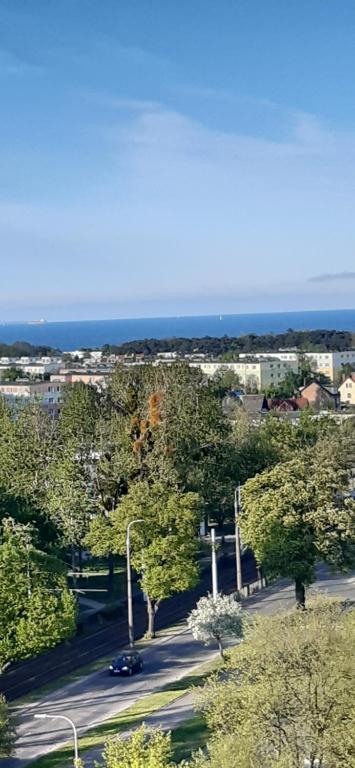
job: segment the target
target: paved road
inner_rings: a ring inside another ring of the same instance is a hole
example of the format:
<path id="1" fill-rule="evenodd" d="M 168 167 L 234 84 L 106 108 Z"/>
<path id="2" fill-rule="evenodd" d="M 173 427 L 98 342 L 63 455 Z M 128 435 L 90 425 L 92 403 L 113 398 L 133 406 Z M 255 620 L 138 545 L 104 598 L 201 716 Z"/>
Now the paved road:
<path id="1" fill-rule="evenodd" d="M 106 670 L 102 670 L 47 696 L 36 705 L 29 705 L 18 710 L 19 721 L 17 750 L 14 758 L 0 761 L 2 768 L 16 768 L 24 766 L 39 755 L 51 751 L 69 740 L 71 732 L 56 721 L 35 721 L 34 713 L 49 712 L 69 715 L 76 723 L 81 733 L 86 729 L 110 717 L 133 704 L 137 699 L 189 674 L 193 668 L 217 655 L 215 650 L 207 649 L 193 641 L 188 631 L 184 630 L 172 635 L 167 634 L 164 641 L 158 640 L 151 644 L 144 652 L 145 669 L 141 675 L 128 679 L 113 679 L 109 677 Z M 270 614 L 294 604 L 293 586 L 286 583 L 268 589 L 245 600 L 245 606 L 248 610 Z M 355 601 L 355 574 L 348 576 L 331 576 L 323 566 L 319 571 L 319 578 L 313 590 Z"/>
<path id="2" fill-rule="evenodd" d="M 69 645 L 63 643 L 39 657 L 15 665 L 0 677 L 0 691 L 5 694 L 8 701 L 12 701 L 84 665 L 107 654 L 113 654 L 128 643 L 127 624 L 126 615 L 100 628 L 96 625 L 90 627 L 90 633 L 86 636 L 77 635 Z M 199 597 L 211 589 L 211 576 L 209 566 L 203 573 L 200 583 L 195 589 L 164 601 L 156 616 L 156 624 L 158 629 L 169 626 L 186 616 L 196 603 Z M 220 588 L 227 592 L 235 589 L 235 561 L 233 556 L 226 558 L 219 568 Z M 136 638 L 142 637 L 146 630 L 147 619 L 145 602 L 141 599 L 134 604 Z M 243 555 L 243 583 L 247 584 L 256 579 L 255 560 L 250 552 Z"/>
<path id="3" fill-rule="evenodd" d="M 136 700 L 188 675 L 195 667 L 213 658 L 216 654 L 215 649 L 208 649 L 193 641 L 188 631 L 179 629 L 176 634 L 169 635 L 162 641 L 158 639 L 142 652 L 145 664 L 143 673 L 130 678 L 110 678 L 106 668 L 45 697 L 37 704 L 18 708 L 19 727 L 16 753 L 14 758 L 0 761 L 2 768 L 23 766 L 41 754 L 48 752 L 69 741 L 72 735 L 64 722 L 34 720 L 34 714 L 43 713 L 65 714 L 73 719 L 78 728 L 79 734 L 89 727 L 97 724 L 132 705 Z"/>

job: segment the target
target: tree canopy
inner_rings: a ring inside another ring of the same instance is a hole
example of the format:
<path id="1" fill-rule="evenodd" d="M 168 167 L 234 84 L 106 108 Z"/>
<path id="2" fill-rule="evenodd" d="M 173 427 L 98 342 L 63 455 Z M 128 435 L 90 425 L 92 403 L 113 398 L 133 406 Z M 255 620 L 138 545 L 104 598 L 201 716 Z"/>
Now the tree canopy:
<path id="1" fill-rule="evenodd" d="M 242 508 L 240 523 L 243 541 L 252 548 L 258 561 L 271 577 L 283 576 L 294 579 L 296 587 L 296 596 L 299 603 L 304 605 L 304 588 L 315 580 L 315 566 L 318 559 L 326 560 L 333 568 L 344 569 L 350 568 L 355 562 L 355 502 L 346 496 L 348 485 L 348 474 L 342 463 L 342 455 L 337 443 L 319 441 L 314 448 L 302 449 L 292 458 L 260 473 L 245 483 L 242 493 Z"/>
<path id="2" fill-rule="evenodd" d="M 226 677 L 209 679 L 198 696 L 198 705 L 205 714 L 212 736 L 209 745 L 209 755 L 195 760 L 198 766 L 206 768 L 304 768 L 305 764 L 313 768 L 338 768 L 341 764 L 350 768 L 355 765 L 355 750 L 353 737 L 355 722 L 354 690 L 355 682 L 354 648 L 355 632 L 354 613 L 335 601 L 319 599 L 311 603 L 307 613 L 293 611 L 271 617 L 258 616 L 246 629 L 245 641 L 231 651 Z"/>
<path id="3" fill-rule="evenodd" d="M 134 526 L 131 531 L 132 565 L 140 576 L 139 580 L 141 587 L 146 594 L 149 620 L 148 633 L 154 636 L 154 617 L 161 601 L 174 594 L 194 587 L 198 581 L 199 569 L 196 561 L 197 545 L 197 534 L 200 517 L 200 505 L 198 496 L 192 492 L 184 493 L 172 490 L 162 484 L 149 485 L 146 481 L 140 481 L 133 485 L 108 518 L 100 518 L 103 529 L 103 545 L 110 539 L 114 551 L 125 554 L 126 550 L 126 531 L 129 522 L 138 519 L 143 521 Z M 95 546 L 95 537 L 98 533 L 97 522 L 87 538 L 89 546 Z"/>
<path id="4" fill-rule="evenodd" d="M 193 609 L 188 618 L 188 625 L 194 638 L 208 644 L 214 642 L 218 644 L 219 649 L 222 659 L 224 655 L 223 646 L 224 639 L 230 637 L 237 638 L 241 638 L 243 634 L 243 620 L 241 607 L 233 595 L 218 595 L 214 597 L 210 595 L 200 598 L 195 609 Z"/>
<path id="5" fill-rule="evenodd" d="M 10 662 L 36 655 L 42 651 L 55 645 L 61 640 L 71 636 L 75 630 L 76 610 L 76 601 L 67 588 L 65 566 L 55 558 L 35 548 L 30 526 L 17 523 L 9 517 L 3 521 L 0 554 L 0 671 Z"/>
<path id="6" fill-rule="evenodd" d="M 8 757 L 12 754 L 14 742 L 15 732 L 14 722 L 4 697 L 0 693 L 0 759 L 3 758 Z"/>
<path id="7" fill-rule="evenodd" d="M 169 733 L 165 733 L 159 729 L 150 729 L 143 724 L 141 727 L 135 730 L 129 738 L 121 737 L 111 739 L 106 743 L 103 758 L 102 768 L 174 768 L 171 758 L 171 738 Z"/>

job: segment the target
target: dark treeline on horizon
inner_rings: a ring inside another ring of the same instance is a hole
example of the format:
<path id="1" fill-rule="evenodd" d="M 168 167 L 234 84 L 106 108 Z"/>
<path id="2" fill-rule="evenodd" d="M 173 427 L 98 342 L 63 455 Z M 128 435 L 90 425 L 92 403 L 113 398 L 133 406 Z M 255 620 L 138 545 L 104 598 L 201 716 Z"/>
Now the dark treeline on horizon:
<path id="1" fill-rule="evenodd" d="M 35 346 L 25 341 L 17 341 L 12 344 L 8 344 L 0 342 L 0 357 L 6 357 L 13 358 L 22 356 L 35 357 L 49 356 L 51 355 L 60 354 L 60 350 L 51 347 L 47 345 L 43 345 Z"/>
<path id="2" fill-rule="evenodd" d="M 259 335 L 249 334 L 236 337 L 232 336 L 191 338 L 178 337 L 159 339 L 154 338 L 130 341 L 119 344 L 107 344 L 102 347 L 103 354 L 132 355 L 143 354 L 147 357 L 155 357 L 158 353 L 175 352 L 181 355 L 199 353 L 218 357 L 230 354 L 276 351 L 283 349 L 294 349 L 308 351 L 341 351 L 355 346 L 355 334 L 349 331 L 324 330 L 311 330 L 297 331 L 290 329 L 284 333 Z M 17 341 L 12 344 L 0 343 L 0 356 L 14 357 L 27 356 L 33 357 L 60 354 L 61 350 L 45 345 L 35 346 L 25 341 Z"/>
<path id="3" fill-rule="evenodd" d="M 263 335 L 249 334 L 236 337 L 222 336 L 224 337 L 181 338 L 147 339 L 128 342 L 118 345 L 105 345 L 102 349 L 107 354 L 142 354 L 153 357 L 157 354 L 174 351 L 181 355 L 196 353 L 201 353 L 218 357 L 230 353 L 239 353 L 277 351 L 281 349 L 294 349 L 308 351 L 340 351 L 351 348 L 355 343 L 355 334 L 348 331 L 325 330 L 297 331 L 290 329 L 284 333 Z"/>

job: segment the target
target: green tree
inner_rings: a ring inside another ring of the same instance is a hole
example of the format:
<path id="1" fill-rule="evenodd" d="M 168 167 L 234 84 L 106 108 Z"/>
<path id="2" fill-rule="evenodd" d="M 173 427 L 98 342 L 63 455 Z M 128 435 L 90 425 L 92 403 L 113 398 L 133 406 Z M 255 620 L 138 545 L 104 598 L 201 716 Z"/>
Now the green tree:
<path id="1" fill-rule="evenodd" d="M 107 768 L 174 768 L 174 764 L 171 761 L 171 740 L 170 733 L 165 733 L 158 729 L 150 729 L 143 724 L 140 728 L 136 729 L 128 739 L 122 736 L 114 737 L 107 742 L 103 753 L 103 762 L 101 765 Z"/>
<path id="2" fill-rule="evenodd" d="M 230 392 L 237 391 L 241 389 L 241 382 L 240 378 L 237 373 L 230 369 L 226 368 L 216 372 L 213 377 L 211 382 L 214 387 L 217 394 L 221 399 Z"/>
<path id="3" fill-rule="evenodd" d="M 229 425 L 223 413 L 222 404 L 212 384 L 207 383 L 201 372 L 183 363 L 177 363 L 170 366 L 136 366 L 126 369 L 119 366 L 113 374 L 108 393 L 113 409 L 123 417 L 120 426 L 130 440 L 135 463 L 130 469 L 133 481 L 139 478 L 153 482 L 169 482 L 176 485 L 183 491 L 195 489 L 196 470 L 215 445 L 224 441 L 229 431 Z"/>
<path id="4" fill-rule="evenodd" d="M 14 366 L 12 366 L 2 372 L 2 379 L 10 382 L 14 382 L 18 379 L 23 378 L 24 375 L 22 370 Z"/>
<path id="5" fill-rule="evenodd" d="M 13 719 L 10 714 L 5 698 L 0 693 L 0 758 L 4 758 L 8 757 L 12 754 L 15 735 L 15 729 Z"/>
<path id="6" fill-rule="evenodd" d="M 355 721 L 354 691 L 355 679 L 355 624 L 353 612 L 346 612 L 340 603 L 322 599 L 311 603 L 306 615 L 295 611 L 271 617 L 259 617 L 247 627 L 244 642 L 230 651 L 229 674 L 222 679 L 210 679 L 200 693 L 198 704 L 206 716 L 212 736 L 209 746 L 209 756 L 195 761 L 199 766 L 207 768 L 304 768 L 305 764 L 313 768 L 338 768 L 341 764 L 350 768 L 355 765 L 355 750 L 353 737 Z"/>
<path id="7" fill-rule="evenodd" d="M 61 545 L 70 546 L 71 550 L 73 569 L 76 564 L 76 553 L 79 552 L 79 565 L 81 561 L 81 551 L 84 538 L 88 530 L 90 517 L 97 509 L 95 471 L 98 458 L 98 425 L 102 417 L 103 403 L 103 395 L 94 387 L 78 381 L 64 389 L 64 396 L 58 428 L 55 455 L 51 465 L 47 496 L 47 508 L 50 517 L 57 527 Z"/>
<path id="8" fill-rule="evenodd" d="M 86 542 L 93 553 L 109 555 L 113 540 L 108 516 L 134 484 L 141 481 L 153 485 L 162 483 L 182 492 L 198 492 L 205 512 L 218 515 L 221 521 L 233 504 L 233 485 L 234 467 L 231 461 L 232 445 L 226 450 L 230 435 L 230 427 L 224 416 L 221 401 L 212 385 L 208 384 L 201 373 L 185 364 L 175 364 L 171 366 L 117 366 L 108 387 L 98 446 L 99 457 L 95 471 L 97 495 L 97 517 L 91 523 Z"/>
<path id="9" fill-rule="evenodd" d="M 59 426 L 60 432 L 65 441 L 71 443 L 75 442 L 77 451 L 83 453 L 86 458 L 95 447 L 95 443 L 96 427 L 100 412 L 101 395 L 95 387 L 81 382 L 77 382 L 64 388 L 63 395 L 63 401 Z"/>
<path id="10" fill-rule="evenodd" d="M 0 671 L 9 662 L 29 657 L 37 654 L 73 634 L 76 622 L 76 601 L 67 589 L 65 566 L 55 558 L 36 549 L 32 540 L 32 531 L 29 525 L 21 525 L 10 519 L 5 519 L 3 523 L 2 540 L 0 550 Z"/>
<path id="11" fill-rule="evenodd" d="M 283 576 L 294 579 L 298 605 L 305 606 L 305 587 L 315 580 L 315 566 L 318 559 L 326 561 L 335 568 L 345 569 L 353 566 L 355 555 L 355 503 L 343 496 L 348 486 L 348 474 L 341 464 L 343 460 L 336 442 L 318 442 L 314 448 L 299 451 L 293 458 L 261 473 L 245 483 L 242 493 L 242 509 L 240 523 L 243 541 L 252 548 L 258 561 L 271 577 Z"/>
<path id="12" fill-rule="evenodd" d="M 261 472 L 293 457 L 305 448 L 314 446 L 319 439 L 330 440 L 341 437 L 342 431 L 336 421 L 330 415 L 315 419 L 311 413 L 303 412 L 295 424 L 285 419 L 281 419 L 274 415 L 269 415 L 257 426 L 247 413 L 240 409 L 236 414 L 232 431 L 232 450 L 234 466 L 234 480 L 243 483 L 248 479 Z"/>
<path id="13" fill-rule="evenodd" d="M 72 568 L 76 567 L 75 550 L 81 546 L 89 527 L 90 515 L 95 511 L 95 500 L 89 462 L 85 463 L 77 452 L 76 443 L 67 441 L 64 445 L 58 444 L 58 451 L 49 471 L 49 479 L 47 495 L 47 513 L 57 530 L 60 544 L 65 547 L 70 546 L 72 555 Z"/>
<path id="14" fill-rule="evenodd" d="M 200 514 L 199 498 L 196 494 L 173 491 L 161 484 L 150 485 L 145 481 L 141 481 L 132 486 L 128 494 L 122 498 L 117 508 L 110 516 L 112 531 L 112 539 L 118 552 L 125 555 L 126 547 L 126 530 L 129 522 L 138 518 L 144 521 L 134 526 L 131 531 L 132 549 L 132 565 L 140 576 L 140 584 L 147 597 L 148 623 L 148 636 L 153 637 L 155 630 L 155 615 L 161 601 L 176 593 L 193 588 L 198 581 L 199 569 L 196 561 L 197 545 L 197 536 Z"/>
<path id="15" fill-rule="evenodd" d="M 97 457 L 92 465 L 92 488 L 96 514 L 90 521 L 89 531 L 85 539 L 86 545 L 94 555 L 108 557 L 108 591 L 112 592 L 114 580 L 114 545 L 109 514 L 116 509 L 121 497 L 127 493 L 129 485 L 137 474 L 137 468 L 136 457 L 133 449 L 130 420 L 120 412 L 108 408 L 101 415 L 97 425 Z"/>
<path id="16" fill-rule="evenodd" d="M 49 472 L 55 453 L 57 425 L 37 404 L 33 403 L 12 408 L 0 397 L 0 519 L 10 516 L 23 523 L 31 522 L 37 529 L 41 546 L 48 549 L 56 538 L 53 526 L 48 522 L 46 511 L 46 500 Z"/>

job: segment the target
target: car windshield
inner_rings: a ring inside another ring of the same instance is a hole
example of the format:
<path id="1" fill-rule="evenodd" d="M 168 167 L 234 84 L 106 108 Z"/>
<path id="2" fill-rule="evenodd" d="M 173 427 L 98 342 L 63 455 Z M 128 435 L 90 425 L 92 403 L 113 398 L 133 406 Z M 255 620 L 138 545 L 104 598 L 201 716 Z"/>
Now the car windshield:
<path id="1" fill-rule="evenodd" d="M 132 656 L 126 656 L 126 655 L 118 658 L 116 661 L 117 664 L 128 664 L 132 662 L 133 658 Z"/>

